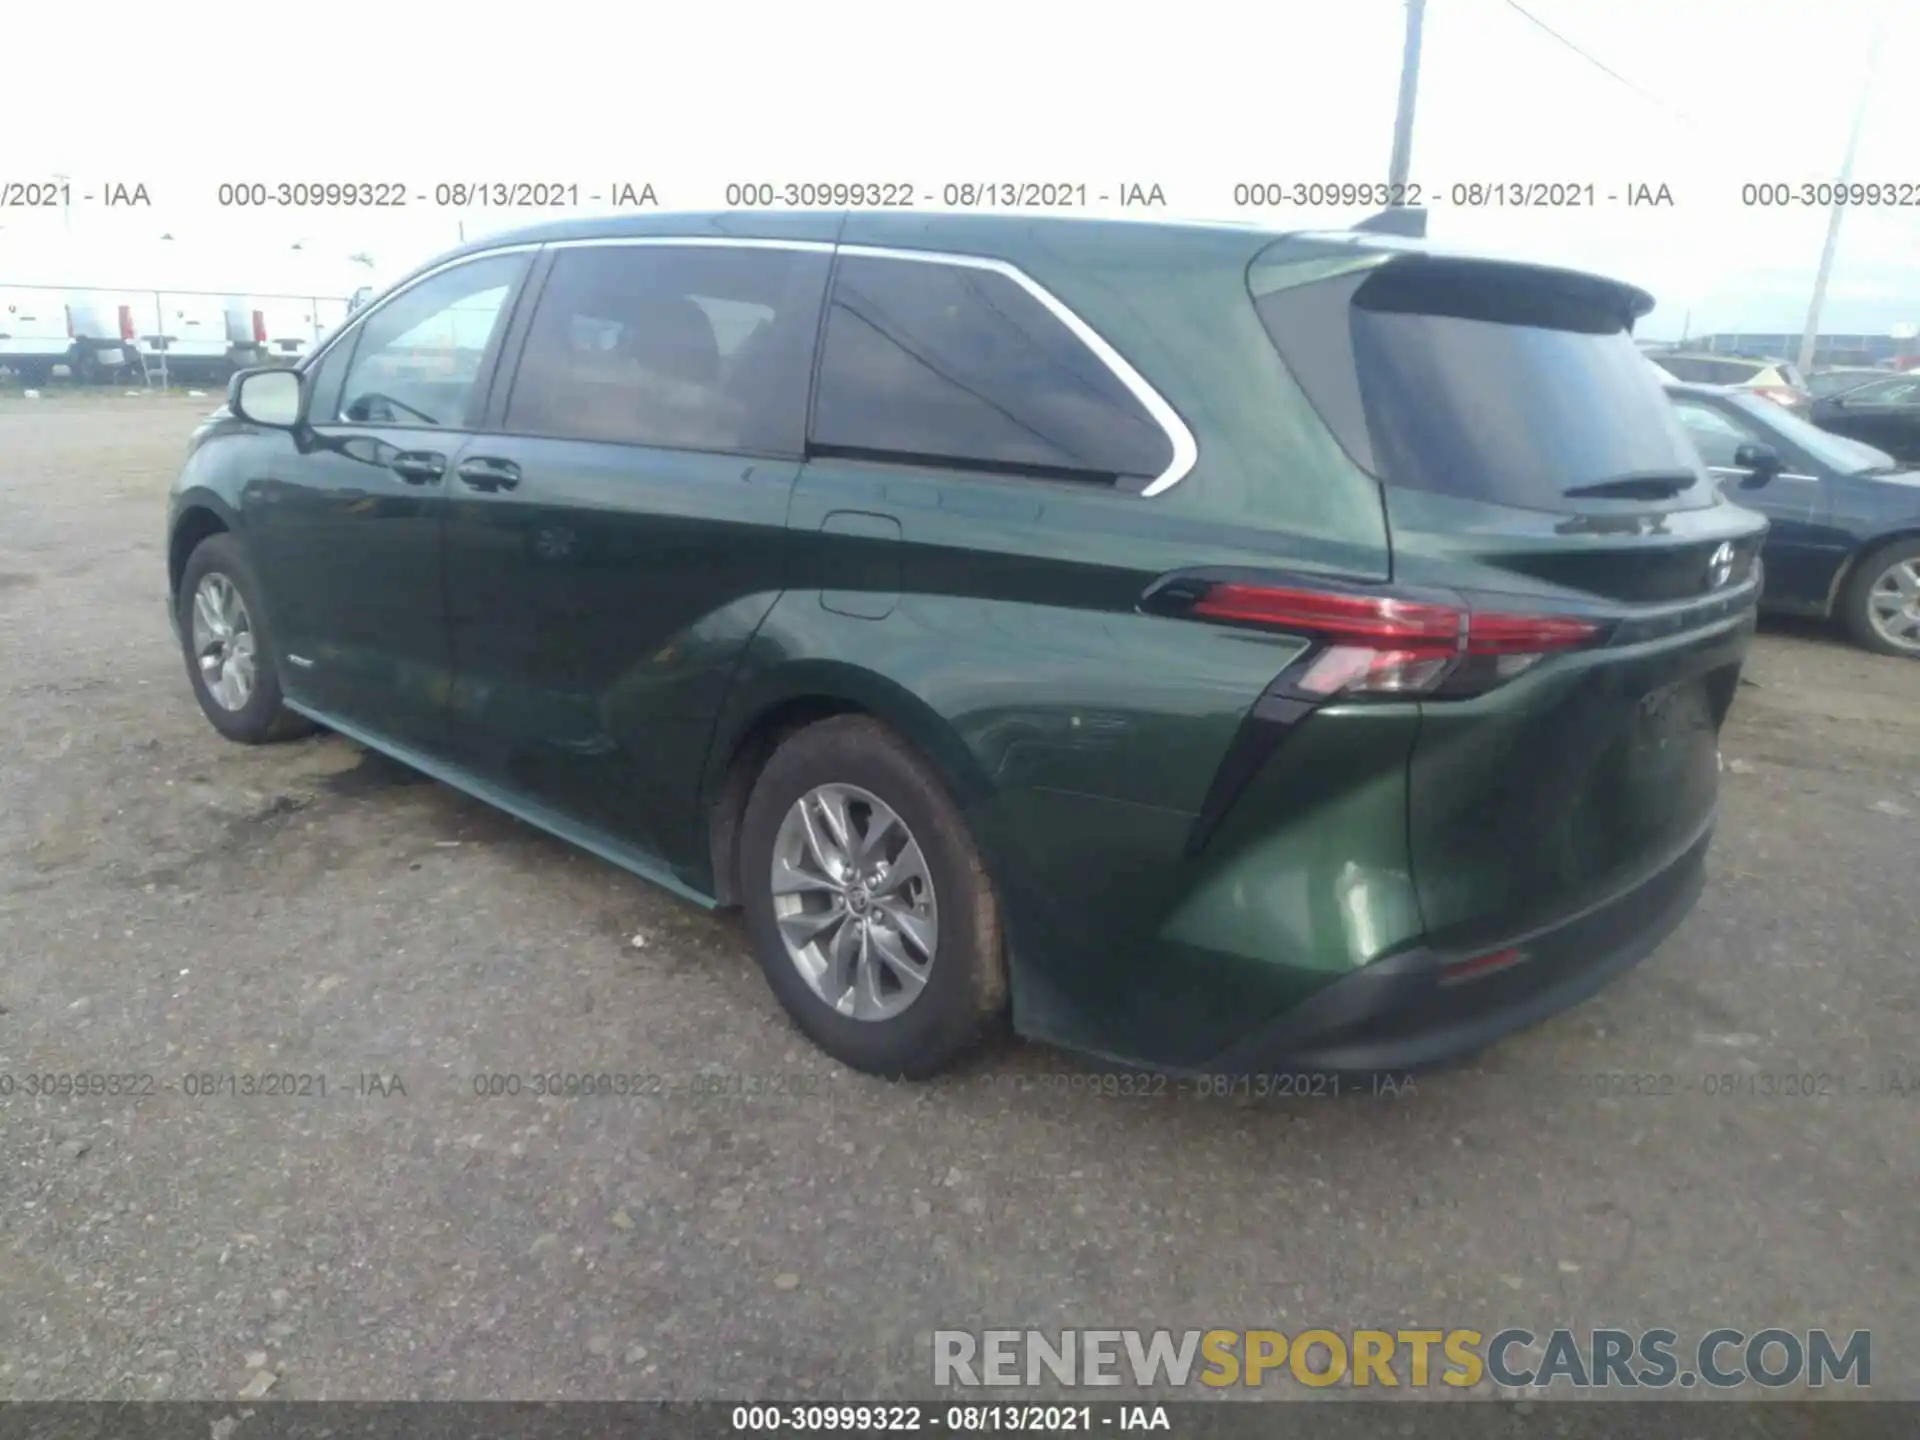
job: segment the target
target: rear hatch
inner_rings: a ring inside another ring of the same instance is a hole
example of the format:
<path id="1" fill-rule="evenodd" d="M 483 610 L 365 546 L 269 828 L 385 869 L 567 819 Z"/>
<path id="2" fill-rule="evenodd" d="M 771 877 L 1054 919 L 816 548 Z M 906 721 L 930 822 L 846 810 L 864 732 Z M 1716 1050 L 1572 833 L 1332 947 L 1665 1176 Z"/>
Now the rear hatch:
<path id="1" fill-rule="evenodd" d="M 1726 501 L 1710 481 L 1630 330 L 1652 299 L 1631 287 L 1574 272 L 1406 249 L 1287 261 L 1278 245 L 1249 270 L 1250 288 L 1267 331 L 1318 412 L 1354 461 L 1379 480 L 1392 548 L 1394 589 L 1461 613 L 1463 659 L 1423 693 L 1409 776 L 1409 852 L 1423 920 L 1436 947 L 1483 945 L 1558 921 L 1646 880 L 1704 839 L 1717 801 L 1718 741 L 1750 635 L 1765 520 Z"/>

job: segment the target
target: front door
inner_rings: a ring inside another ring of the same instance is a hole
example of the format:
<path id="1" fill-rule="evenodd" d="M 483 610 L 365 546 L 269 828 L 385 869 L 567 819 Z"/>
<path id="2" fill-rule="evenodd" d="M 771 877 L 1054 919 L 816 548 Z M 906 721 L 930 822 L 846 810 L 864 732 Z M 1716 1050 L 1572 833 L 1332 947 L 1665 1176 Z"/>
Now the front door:
<path id="1" fill-rule="evenodd" d="M 309 427 L 289 437 L 242 499 L 248 542 L 267 593 L 269 615 L 285 665 L 283 687 L 294 704 L 428 755 L 445 753 L 445 702 L 450 670 L 441 556 L 448 476 L 479 412 L 504 316 L 528 265 L 525 254 L 483 257 L 451 267 L 400 293 L 331 347 L 310 375 Z"/>
<path id="2" fill-rule="evenodd" d="M 449 472 L 446 578 L 455 686 L 452 718 L 463 764 L 525 806 L 698 877 L 696 794 L 709 736 L 742 649 L 780 596 L 788 504 L 803 448 L 808 377 L 831 252 L 823 242 L 747 246 L 689 240 L 646 244 L 591 242 L 554 248 L 510 386 L 499 386 L 488 428 L 462 449 Z"/>

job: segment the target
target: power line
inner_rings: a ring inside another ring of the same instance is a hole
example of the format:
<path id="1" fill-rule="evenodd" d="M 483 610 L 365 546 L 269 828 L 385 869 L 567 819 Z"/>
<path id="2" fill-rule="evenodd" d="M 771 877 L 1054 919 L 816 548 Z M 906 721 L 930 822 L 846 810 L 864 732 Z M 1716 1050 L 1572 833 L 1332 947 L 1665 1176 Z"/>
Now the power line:
<path id="1" fill-rule="evenodd" d="M 1643 99 L 1672 114 L 1689 125 L 1696 124 L 1693 120 L 1660 97 L 1650 93 L 1591 54 L 1575 42 L 1556 30 L 1531 12 L 1516 0 L 1504 0 L 1508 7 L 1572 52 Z"/>

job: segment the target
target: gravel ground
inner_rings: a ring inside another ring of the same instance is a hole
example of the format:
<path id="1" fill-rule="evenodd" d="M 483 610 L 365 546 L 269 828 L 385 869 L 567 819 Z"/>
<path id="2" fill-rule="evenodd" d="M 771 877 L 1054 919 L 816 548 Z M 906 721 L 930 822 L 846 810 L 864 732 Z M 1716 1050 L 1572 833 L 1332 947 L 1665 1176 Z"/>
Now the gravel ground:
<path id="1" fill-rule="evenodd" d="M 252 751 L 223 742 L 197 713 L 163 614 L 163 495 L 202 400 L 0 399 L 0 1073 L 152 1074 L 149 1099 L 0 1095 L 0 1397 L 285 1398 L 899 1397 L 931 1392 L 928 1331 L 993 1326 L 1670 1326 L 1690 1338 L 1714 1326 L 1873 1329 L 1875 1394 L 1920 1395 L 1919 1099 L 1878 1093 L 1890 1078 L 1920 1081 L 1914 938 L 1920 931 L 1920 665 L 1867 656 L 1810 627 L 1762 635 L 1726 738 L 1725 816 L 1703 904 L 1660 953 L 1591 1002 L 1400 1098 L 1269 1103 L 1101 1098 L 1063 1088 L 1065 1057 L 1010 1041 L 960 1076 L 921 1087 L 893 1086 L 842 1073 L 789 1030 L 734 925 L 333 737 Z M 581 1101 L 475 1096 L 473 1076 L 555 1070 L 745 1078 L 782 1094 Z M 198 1073 L 324 1074 L 326 1098 L 188 1094 Z M 1698 1076 L 1834 1075 L 1827 1098 L 1705 1097 Z M 1576 1077 L 1598 1071 L 1674 1074 L 1691 1091 L 1669 1098 L 1583 1094 Z"/>

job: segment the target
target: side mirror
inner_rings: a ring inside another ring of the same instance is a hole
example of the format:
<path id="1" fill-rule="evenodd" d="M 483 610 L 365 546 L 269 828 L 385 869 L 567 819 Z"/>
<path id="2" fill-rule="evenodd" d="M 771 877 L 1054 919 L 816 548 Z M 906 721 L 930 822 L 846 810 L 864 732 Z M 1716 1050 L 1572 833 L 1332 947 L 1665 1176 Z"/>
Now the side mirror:
<path id="1" fill-rule="evenodd" d="M 306 402 L 305 388 L 301 374 L 296 370 L 280 368 L 246 369 L 236 374 L 229 383 L 228 405 L 235 417 L 245 422 L 271 428 L 296 429 L 304 419 Z"/>
<path id="2" fill-rule="evenodd" d="M 1748 477 L 1743 483 L 1750 486 L 1764 485 L 1784 468 L 1780 457 L 1771 446 L 1758 443 L 1743 443 L 1736 449 L 1733 459 L 1734 467 L 1748 472 Z"/>

